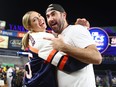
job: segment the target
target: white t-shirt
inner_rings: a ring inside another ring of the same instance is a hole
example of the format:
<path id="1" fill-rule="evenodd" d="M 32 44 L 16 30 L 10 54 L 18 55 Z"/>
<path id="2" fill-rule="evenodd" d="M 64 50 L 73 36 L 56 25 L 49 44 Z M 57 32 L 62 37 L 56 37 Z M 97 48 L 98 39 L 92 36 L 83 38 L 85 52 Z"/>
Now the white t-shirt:
<path id="1" fill-rule="evenodd" d="M 74 72 L 70 74 L 65 73 L 59 70 L 58 71 L 58 83 L 59 87 L 96 87 L 95 80 L 94 72 L 93 70 L 93 66 L 94 65 L 90 64 L 89 65 L 78 71 Z M 84 48 L 88 46 L 88 45 L 95 44 L 95 43 L 92 38 L 88 30 L 86 30 L 88 29 L 80 25 L 70 25 L 60 34 L 63 35 L 63 38 L 66 43 L 76 47 Z"/>

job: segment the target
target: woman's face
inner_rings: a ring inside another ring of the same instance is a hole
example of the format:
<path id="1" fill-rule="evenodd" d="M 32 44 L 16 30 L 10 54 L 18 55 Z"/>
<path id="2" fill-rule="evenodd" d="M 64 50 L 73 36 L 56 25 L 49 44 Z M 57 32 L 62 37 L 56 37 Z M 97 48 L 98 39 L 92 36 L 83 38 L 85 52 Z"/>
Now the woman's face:
<path id="1" fill-rule="evenodd" d="M 45 20 L 43 16 L 40 16 L 42 15 L 36 12 L 32 12 L 30 16 L 30 22 L 31 26 L 30 27 L 33 31 L 38 32 L 38 31 L 41 32 L 45 31 L 47 27 Z"/>

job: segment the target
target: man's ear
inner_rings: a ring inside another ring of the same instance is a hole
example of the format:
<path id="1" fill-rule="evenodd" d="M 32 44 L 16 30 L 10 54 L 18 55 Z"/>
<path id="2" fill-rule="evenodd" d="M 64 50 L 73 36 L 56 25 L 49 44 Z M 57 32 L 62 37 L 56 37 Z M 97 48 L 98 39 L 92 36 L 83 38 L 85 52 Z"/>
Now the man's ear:
<path id="1" fill-rule="evenodd" d="M 66 19 L 67 13 L 66 12 L 63 12 L 63 15 Z"/>

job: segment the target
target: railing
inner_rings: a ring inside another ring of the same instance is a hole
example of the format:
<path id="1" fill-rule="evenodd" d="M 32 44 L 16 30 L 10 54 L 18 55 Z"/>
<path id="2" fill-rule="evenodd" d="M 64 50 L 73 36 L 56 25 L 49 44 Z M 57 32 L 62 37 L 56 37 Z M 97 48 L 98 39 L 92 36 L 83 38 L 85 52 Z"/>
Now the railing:
<path id="1" fill-rule="evenodd" d="M 17 51 L 13 50 L 8 50 L 0 49 L 0 55 L 4 55 L 13 56 L 17 56 Z"/>

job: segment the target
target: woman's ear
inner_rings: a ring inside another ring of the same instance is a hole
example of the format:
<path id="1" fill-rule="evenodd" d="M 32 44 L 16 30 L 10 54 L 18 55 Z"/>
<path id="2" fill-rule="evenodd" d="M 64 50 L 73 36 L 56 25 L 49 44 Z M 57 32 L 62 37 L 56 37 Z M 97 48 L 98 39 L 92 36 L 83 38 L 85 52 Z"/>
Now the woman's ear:
<path id="1" fill-rule="evenodd" d="M 31 26 L 27 26 L 27 29 L 31 31 Z"/>
<path id="2" fill-rule="evenodd" d="M 27 28 L 30 28 L 30 26 L 27 26 Z"/>

